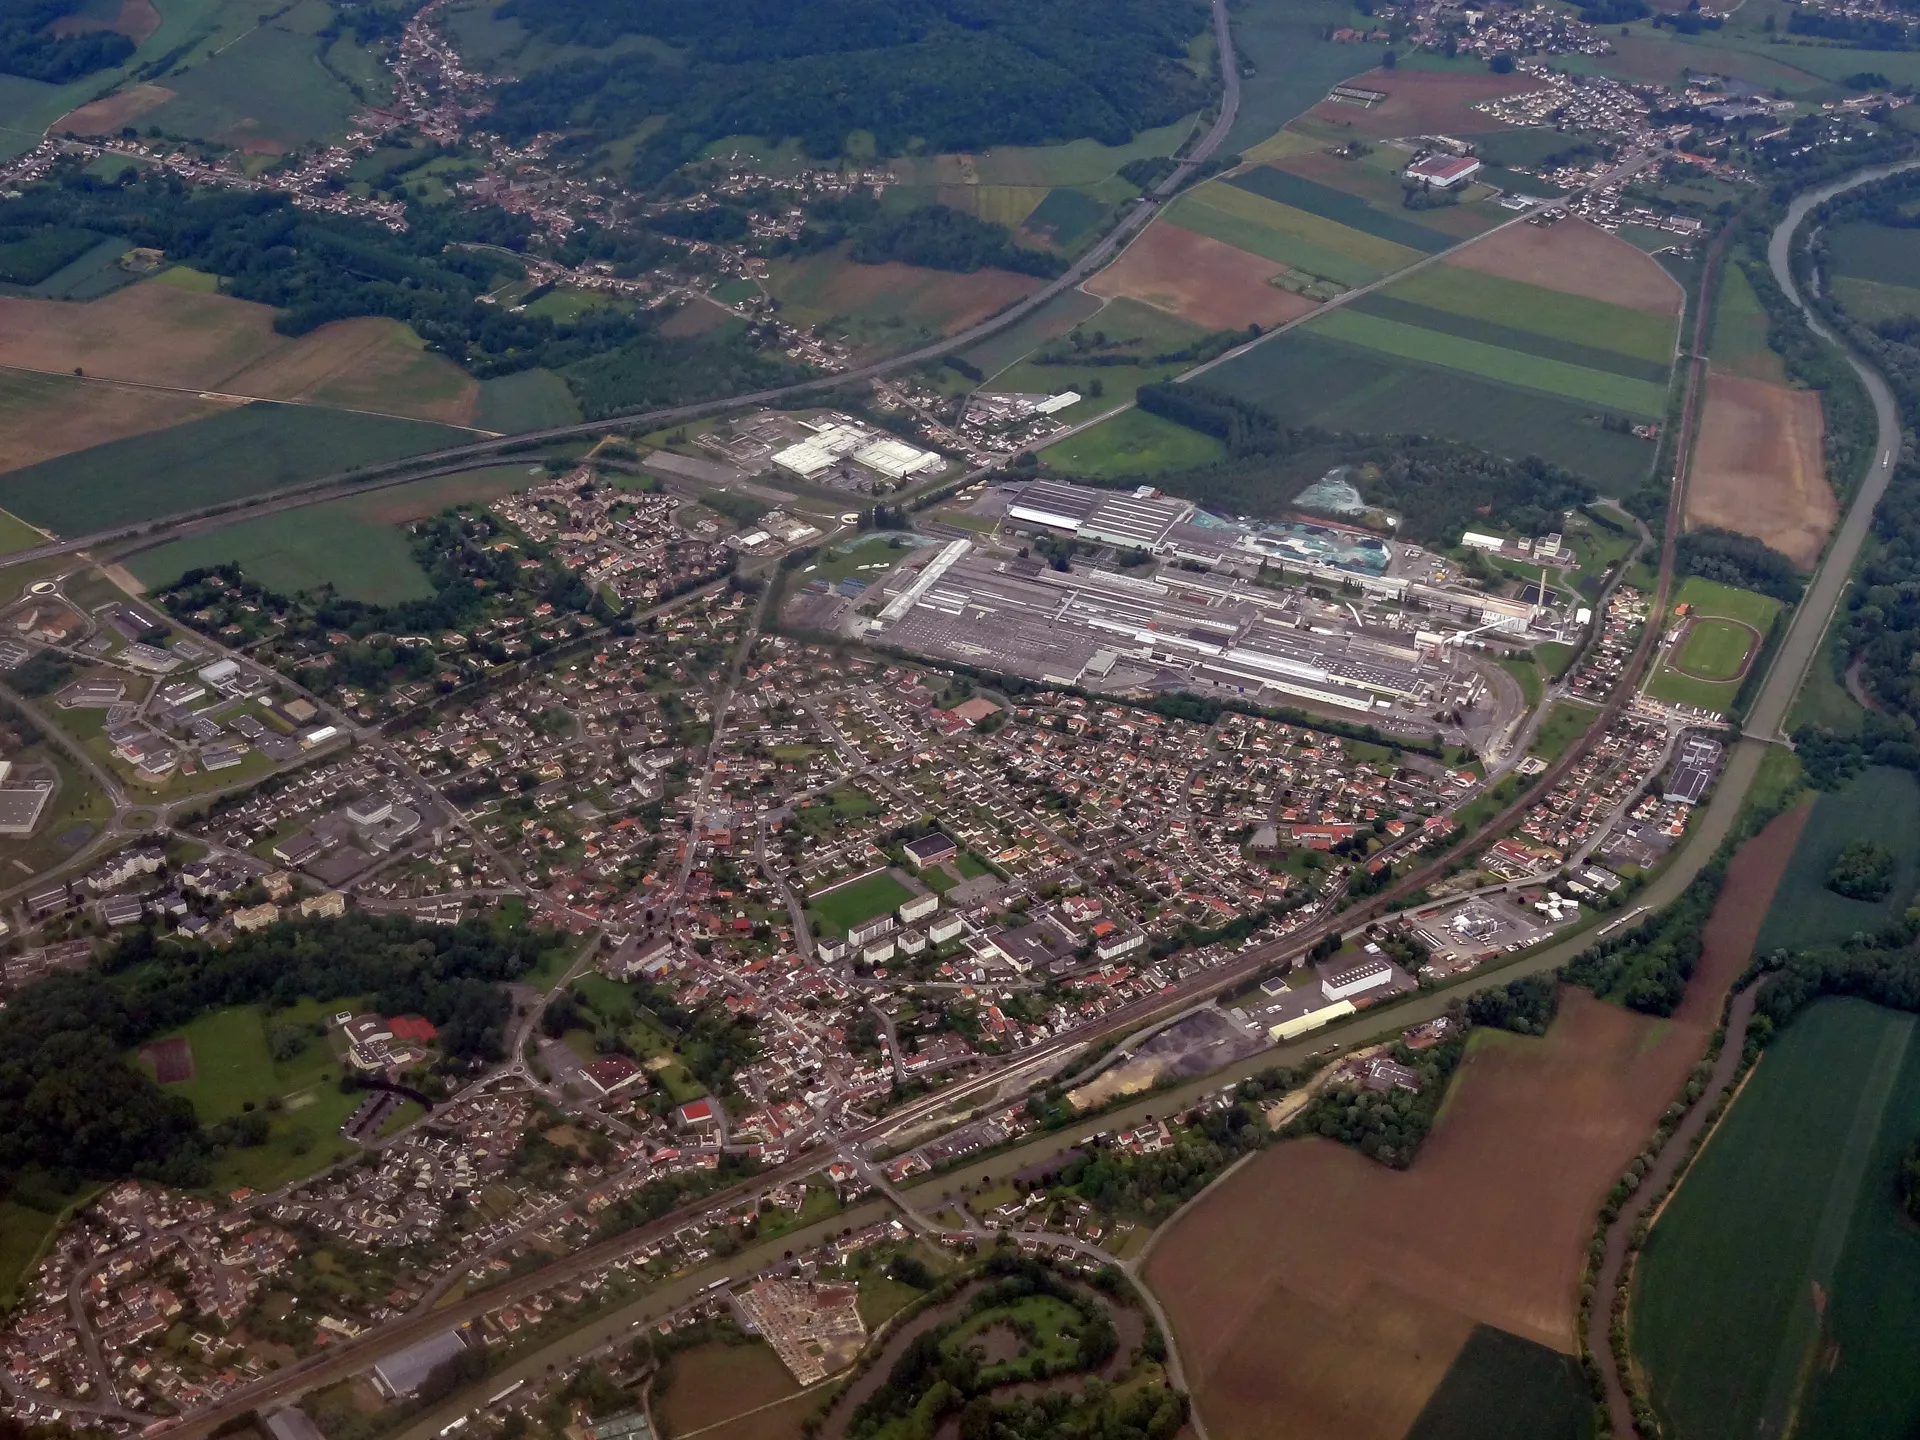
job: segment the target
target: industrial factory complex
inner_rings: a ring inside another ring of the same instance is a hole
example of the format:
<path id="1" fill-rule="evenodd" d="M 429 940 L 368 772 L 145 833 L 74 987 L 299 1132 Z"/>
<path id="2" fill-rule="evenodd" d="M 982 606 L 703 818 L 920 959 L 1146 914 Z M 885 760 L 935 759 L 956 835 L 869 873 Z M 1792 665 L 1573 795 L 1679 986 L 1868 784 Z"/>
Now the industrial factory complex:
<path id="1" fill-rule="evenodd" d="M 1425 723 L 1436 708 L 1474 704 L 1485 685 L 1467 657 L 1483 634 L 1520 640 L 1559 621 L 1538 606 L 1446 584 L 1447 565 L 1422 551 L 1327 525 L 1230 523 L 1150 490 L 1114 492 L 1041 480 L 988 491 L 973 511 L 996 518 L 1001 539 L 963 537 L 924 551 L 844 612 L 844 628 L 905 651 L 1049 683 L 1116 692 L 1176 687 L 1239 695 L 1269 703 L 1309 703 L 1384 721 Z M 1071 537 L 1089 554 L 1062 569 L 1059 547 L 1021 545 L 1023 537 Z"/>

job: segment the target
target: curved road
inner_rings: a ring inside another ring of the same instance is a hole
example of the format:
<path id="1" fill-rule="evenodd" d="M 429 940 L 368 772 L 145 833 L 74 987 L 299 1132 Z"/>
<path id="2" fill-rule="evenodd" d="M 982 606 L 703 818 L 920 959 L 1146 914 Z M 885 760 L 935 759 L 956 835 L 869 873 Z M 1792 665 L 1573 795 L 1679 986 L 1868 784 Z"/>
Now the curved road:
<path id="1" fill-rule="evenodd" d="M 1010 327 L 1060 295 L 1076 287 L 1116 256 L 1157 213 L 1160 203 L 1177 192 L 1223 143 L 1237 116 L 1241 85 L 1225 0 L 1212 0 L 1212 13 L 1222 86 L 1219 111 L 1212 125 L 1166 177 L 1122 214 L 1109 232 L 1054 281 L 969 329 L 918 349 L 865 366 L 788 385 L 671 408 L 506 435 L 419 454 L 280 488 L 274 491 L 36 546 L 0 557 L 0 568 L 73 553 L 116 541 L 139 538 L 221 515 L 257 511 L 293 497 L 390 477 L 417 478 L 417 468 L 442 462 L 468 462 L 562 440 L 627 431 L 642 432 L 896 373 L 955 352 Z"/>

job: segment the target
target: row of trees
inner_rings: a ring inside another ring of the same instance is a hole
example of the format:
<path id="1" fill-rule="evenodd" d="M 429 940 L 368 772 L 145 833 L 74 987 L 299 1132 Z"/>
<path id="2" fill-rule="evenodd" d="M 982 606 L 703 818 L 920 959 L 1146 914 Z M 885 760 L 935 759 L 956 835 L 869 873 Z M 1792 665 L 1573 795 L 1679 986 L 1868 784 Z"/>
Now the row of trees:
<path id="1" fill-rule="evenodd" d="M 136 45 L 129 37 L 111 29 L 91 29 L 63 36 L 52 34 L 51 27 L 80 8 L 80 0 L 8 0 L 0 9 L 0 73 L 59 86 L 97 71 L 119 65 L 133 53 Z"/>
<path id="2" fill-rule="evenodd" d="M 1776 598 L 1789 605 L 1797 604 L 1805 584 L 1794 562 L 1757 539 L 1715 527 L 1706 527 L 1684 533 L 1676 543 L 1676 563 L 1682 572 L 1723 584 L 1747 589 Z"/>

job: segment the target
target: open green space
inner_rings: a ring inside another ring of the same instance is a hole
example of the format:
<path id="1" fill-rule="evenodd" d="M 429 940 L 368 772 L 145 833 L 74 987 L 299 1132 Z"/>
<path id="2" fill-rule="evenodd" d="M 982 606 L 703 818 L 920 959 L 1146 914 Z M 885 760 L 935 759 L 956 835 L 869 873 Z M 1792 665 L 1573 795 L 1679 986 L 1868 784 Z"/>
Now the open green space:
<path id="1" fill-rule="evenodd" d="M 1767 344 L 1768 318 L 1742 266 L 1728 264 L 1723 270 L 1712 321 L 1709 355 L 1715 365 L 1733 374 L 1784 384 L 1785 374 L 1780 358 Z"/>
<path id="2" fill-rule="evenodd" d="M 1857 735 L 1868 711 L 1846 689 L 1842 671 L 1847 659 L 1838 644 L 1839 637 L 1831 629 L 1809 667 L 1784 728 L 1791 734 L 1806 725 L 1815 725 L 1839 735 Z"/>
<path id="3" fill-rule="evenodd" d="M 1464 338 L 1509 351 L 1587 369 L 1624 376 L 1661 387 L 1666 385 L 1671 367 L 1668 358 L 1646 359 L 1545 332 L 1545 327 L 1517 328 L 1476 316 L 1428 306 L 1404 299 L 1390 290 L 1360 296 L 1347 309 L 1437 333 Z"/>
<path id="4" fill-rule="evenodd" d="M 1436 253 L 1459 243 L 1457 238 L 1378 209 L 1357 196 L 1265 164 L 1238 172 L 1227 179 L 1230 185 L 1422 253 Z"/>
<path id="5" fill-rule="evenodd" d="M 266 22 L 186 70 L 169 73 L 164 82 L 175 96 L 141 118 L 144 124 L 159 126 L 164 132 L 272 154 L 342 134 L 360 104 L 347 82 L 320 62 L 321 46 L 314 35 L 291 28 L 288 17 Z"/>
<path id="6" fill-rule="evenodd" d="M 1378 434 L 1426 433 L 1458 440 L 1513 457 L 1534 454 L 1584 476 L 1605 494 L 1624 494 L 1642 483 L 1655 457 L 1653 444 L 1601 426 L 1598 407 L 1456 370 L 1428 365 L 1297 329 L 1262 344 L 1208 373 L 1208 384 L 1259 405 L 1283 424 Z"/>
<path id="7" fill-rule="evenodd" d="M 1406 360 L 1462 371 L 1475 376 L 1649 418 L 1658 416 L 1665 406 L 1665 385 L 1589 368 L 1411 324 L 1345 306 L 1310 321 L 1308 327 L 1314 333 Z"/>
<path id="8" fill-rule="evenodd" d="M 1841 790 L 1820 794 L 1800 835 L 1762 927 L 1757 947 L 1760 953 L 1842 943 L 1857 931 L 1871 932 L 1903 913 L 1920 886 L 1920 784 L 1910 771 L 1874 767 L 1851 779 Z M 1827 887 L 1829 868 L 1847 842 L 1867 837 L 1893 853 L 1895 864 L 1890 893 L 1880 901 L 1852 900 Z"/>
<path id="9" fill-rule="evenodd" d="M 1215 438 L 1134 407 L 1045 449 L 1047 464 L 1070 474 L 1115 478 L 1188 469 L 1224 460 L 1228 453 L 1224 444 Z"/>
<path id="10" fill-rule="evenodd" d="M 475 422 L 481 429 L 507 434 L 577 423 L 581 418 L 579 407 L 564 379 L 551 370 L 535 368 L 481 381 Z"/>
<path id="11" fill-rule="evenodd" d="M 59 1217 L 9 1200 L 0 1200 L 0 1306 L 11 1306 L 19 1297 L 21 1286 L 46 1249 L 59 1223 Z"/>
<path id="12" fill-rule="evenodd" d="M 1508 658 L 1501 659 L 1500 665 L 1511 674 L 1521 686 L 1525 704 L 1530 711 L 1539 704 L 1543 696 L 1544 685 L 1539 665 L 1531 658 Z"/>
<path id="13" fill-rule="evenodd" d="M 1920 288 L 1859 279 L 1855 277 L 1837 276 L 1831 282 L 1832 292 L 1846 311 L 1855 318 L 1870 324 L 1879 321 L 1920 315 Z"/>
<path id="14" fill-rule="evenodd" d="M 980 369 L 989 380 L 1048 340 L 1066 333 L 1082 322 L 1101 312 L 1102 305 L 1099 299 L 1075 288 L 1062 293 L 1004 330 L 966 349 L 960 357 Z"/>
<path id="15" fill-rule="evenodd" d="M 1537 731 L 1530 752 L 1550 762 L 1556 759 L 1587 733 L 1599 712 L 1594 707 L 1572 701 L 1558 701 L 1543 719 Z"/>
<path id="16" fill-rule="evenodd" d="M 675 1104 L 686 1103 L 706 1093 L 705 1087 L 688 1071 L 678 1047 L 676 1036 L 666 1025 L 642 1007 L 639 996 L 633 987 L 591 971 L 576 979 L 569 988 L 582 997 L 607 1028 L 619 1035 L 642 1060 L 652 1079 Z M 568 1033 L 567 1042 L 585 1061 L 599 1058 L 592 1032 L 577 1029 Z"/>
<path id="17" fill-rule="evenodd" d="M 863 922 L 891 912 L 912 898 L 914 893 L 887 871 L 882 870 L 858 880 L 809 896 L 807 912 L 837 939 L 849 929 Z"/>
<path id="18" fill-rule="evenodd" d="M 1377 64 L 1384 47 L 1340 45 L 1327 39 L 1333 28 L 1362 22 L 1346 0 L 1244 0 L 1231 11 L 1236 50 L 1243 62 L 1242 97 L 1234 124 L 1222 148 L 1226 152 L 1244 151 L 1263 141 L 1322 98 L 1333 85 Z"/>
<path id="19" fill-rule="evenodd" d="M 1742 674 L 1750 652 L 1757 650 L 1759 642 L 1752 631 L 1737 622 L 1711 618 L 1694 622 L 1689 628 L 1676 656 L 1670 663 L 1686 674 L 1699 679 L 1722 681 L 1736 679 Z"/>
<path id="20" fill-rule="evenodd" d="M 1719 715 L 1729 715 L 1738 696 L 1739 683 L 1730 681 L 1711 681 L 1699 679 L 1681 673 L 1663 662 L 1646 684 L 1646 693 L 1654 698 L 1676 704 L 1690 706 Z"/>
<path id="21" fill-rule="evenodd" d="M 261 493 L 283 486 L 470 440 L 472 432 L 438 424 L 320 408 L 257 402 L 149 434 L 113 441 L 9 473 L 8 508 L 28 522 L 70 536 Z"/>
<path id="22" fill-rule="evenodd" d="M 1061 248 L 1072 248 L 1105 217 L 1109 208 L 1083 190 L 1056 186 L 1024 218 L 1024 226 L 1031 233 L 1044 235 Z"/>
<path id="23" fill-rule="evenodd" d="M 545 474 L 536 466 L 500 465 L 388 487 L 363 494 L 282 511 L 188 536 L 138 553 L 123 563 L 150 589 L 165 587 L 191 568 L 234 562 L 271 589 L 288 594 L 330 585 L 346 598 L 382 605 L 430 597 L 431 584 L 413 557 L 403 523 L 462 502 L 486 500 L 524 488 Z"/>
<path id="24" fill-rule="evenodd" d="M 1168 220 L 1282 264 L 1352 287 L 1369 283 L 1420 260 L 1420 251 L 1277 201 L 1223 180 L 1212 180 L 1181 197 L 1170 210 Z"/>
<path id="25" fill-rule="evenodd" d="M 879 579 L 895 565 L 912 554 L 914 547 L 898 536 L 876 534 L 831 550 L 797 573 L 795 582 L 803 584 L 822 579 L 831 584 L 852 578 L 871 583 Z"/>
<path id="26" fill-rule="evenodd" d="M 1831 269 L 1838 275 L 1906 287 L 1920 287 L 1920 232 L 1857 220 L 1824 232 Z"/>
<path id="27" fill-rule="evenodd" d="M 1408 1432 L 1405 1440 L 1583 1440 L 1592 1433 L 1593 1408 L 1577 1360 L 1497 1328 L 1477 1324 Z"/>
<path id="28" fill-rule="evenodd" d="M 1565 674 L 1578 652 L 1578 647 L 1560 642 L 1544 642 L 1535 648 L 1535 654 L 1544 670 L 1551 679 L 1558 680 Z"/>
<path id="29" fill-rule="evenodd" d="M 1455 265 L 1429 266 L 1392 282 L 1385 292 L 1388 296 L 1433 310 L 1487 321 L 1505 328 L 1576 343 L 1589 349 L 1605 351 L 1669 367 L 1675 351 L 1676 323 L 1672 317 L 1565 293 Z"/>
<path id="30" fill-rule="evenodd" d="M 1086 1324 L 1077 1310 L 1063 1300 L 1047 1295 L 1031 1295 L 1010 1303 L 991 1307 L 974 1314 L 941 1341 L 941 1349 L 950 1356 L 991 1339 L 995 1331 L 1004 1327 L 1015 1334 L 1019 1348 L 1011 1357 L 983 1367 L 980 1378 L 984 1385 L 1024 1379 L 1040 1366 L 1043 1374 L 1074 1367 L 1078 1356 L 1080 1335 Z"/>
<path id="31" fill-rule="evenodd" d="M 0 511 L 0 554 L 10 554 L 45 543 L 46 537 L 37 530 L 8 512 Z M 0 377 L 0 393 L 4 392 L 8 380 L 14 377 Z"/>
<path id="32" fill-rule="evenodd" d="M 1920 1231 L 1900 1217 L 1894 1175 L 1898 1157 L 1920 1126 L 1920 1047 L 1911 1043 L 1915 1018 L 1849 999 L 1828 999 L 1811 1006 L 1774 1042 L 1655 1226 L 1638 1263 L 1630 1336 L 1668 1434 L 1695 1440 L 1791 1434 L 1809 1440 L 1912 1433 L 1920 1419 L 1920 1367 L 1912 1363 L 1911 1337 L 1920 1333 Z"/>
<path id="33" fill-rule="evenodd" d="M 162 1087 L 189 1100 L 202 1124 L 210 1125 L 250 1112 L 266 1113 L 270 1129 L 264 1145 L 228 1147 L 214 1163 L 213 1190 L 244 1186 L 257 1190 L 272 1190 L 350 1153 L 353 1147 L 337 1133 L 364 1097 L 362 1092 L 342 1093 L 337 1082 L 345 1067 L 328 1042 L 313 1031 L 335 1011 L 353 1005 L 306 1000 L 287 1009 L 270 1012 L 258 1005 L 228 1007 L 212 1011 L 156 1039 L 187 1038 L 193 1051 L 194 1078 Z M 269 1047 L 269 1034 L 277 1027 L 307 1030 L 306 1043 L 289 1059 L 276 1061 Z"/>
<path id="34" fill-rule="evenodd" d="M 1675 597 L 1675 603 L 1688 605 L 1694 615 L 1725 618 L 1738 621 L 1757 629 L 1764 635 L 1781 606 L 1778 600 L 1750 591 L 1691 576 L 1683 584 Z"/>

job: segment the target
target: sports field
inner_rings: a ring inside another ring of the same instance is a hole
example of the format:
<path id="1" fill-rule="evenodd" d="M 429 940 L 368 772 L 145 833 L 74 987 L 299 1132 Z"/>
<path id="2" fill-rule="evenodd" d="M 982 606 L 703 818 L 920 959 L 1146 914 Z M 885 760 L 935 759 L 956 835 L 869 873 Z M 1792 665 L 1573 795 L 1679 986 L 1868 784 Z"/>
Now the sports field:
<path id="1" fill-rule="evenodd" d="M 1722 714 L 1729 713 L 1741 687 L 1739 678 L 1711 679 L 1714 668 L 1728 664 L 1736 635 L 1744 637 L 1756 652 L 1782 605 L 1770 597 L 1694 577 L 1688 578 L 1675 597 L 1676 604 L 1688 605 L 1693 620 L 1676 656 L 1669 653 L 1648 682 L 1647 693 L 1660 699 Z M 1700 625 L 1715 619 L 1736 622 L 1729 626 Z M 1696 631 L 1700 633 L 1698 652 L 1690 655 Z"/>
<path id="2" fill-rule="evenodd" d="M 1716 583 L 1697 576 L 1690 576 L 1683 583 L 1674 598 L 1676 605 L 1685 604 L 1693 615 L 1718 617 L 1739 621 L 1764 633 L 1781 606 L 1779 601 L 1755 592 Z"/>
<path id="3" fill-rule="evenodd" d="M 1069 474 L 1113 478 L 1164 473 L 1211 464 L 1228 458 L 1226 447 L 1215 438 L 1135 408 L 1120 413 L 1094 427 L 1044 450 L 1047 465 Z"/>
<path id="4" fill-rule="evenodd" d="M 1899 1217 L 1893 1175 L 1898 1155 L 1920 1127 L 1920 1047 L 1912 1044 L 1915 1018 L 1847 998 L 1818 1001 L 1775 1041 L 1659 1220 L 1639 1261 L 1630 1325 L 1635 1355 L 1648 1377 L 1655 1406 L 1678 1440 L 1705 1440 L 1791 1433 L 1806 1440 L 1911 1433 L 1920 1419 L 1920 1367 L 1912 1363 L 1912 1337 L 1920 1331 L 1920 1232 Z"/>
<path id="5" fill-rule="evenodd" d="M 8 507 L 26 521 L 63 535 L 73 535 L 268 491 L 280 486 L 381 461 L 453 445 L 471 438 L 470 431 L 416 421 L 307 407 L 259 403 L 239 407 L 146 435 L 111 441 L 13 472 L 7 479 Z"/>
<path id="6" fill-rule="evenodd" d="M 852 926 L 890 912 L 914 897 L 914 893 L 887 871 L 881 871 L 864 878 L 809 897 L 807 909 L 832 935 L 841 936 Z"/>
<path id="7" fill-rule="evenodd" d="M 1920 886 L 1920 786 L 1911 772 L 1875 766 L 1849 781 L 1843 789 L 1818 796 L 1760 934 L 1760 948 L 1766 952 L 1842 943 L 1855 932 L 1873 930 L 1902 914 Z M 1867 836 L 1893 853 L 1896 862 L 1891 892 L 1880 902 L 1849 899 L 1826 887 L 1829 868 L 1846 843 Z"/>
<path id="8" fill-rule="evenodd" d="M 1725 681 L 1740 678 L 1749 660 L 1757 651 L 1762 638 L 1758 633 L 1737 622 L 1721 619 L 1702 619 L 1689 624 L 1677 654 L 1671 662 L 1676 669 L 1694 678 L 1713 681 Z"/>
<path id="9" fill-rule="evenodd" d="M 176 540 L 136 554 L 123 563 L 149 589 L 162 588 L 192 568 L 236 561 L 257 582 L 287 595 L 330 583 L 342 596 L 377 605 L 429 597 L 432 587 L 414 559 L 401 525 L 458 503 L 487 500 L 527 487 L 546 472 L 523 465 L 503 465 L 423 480 L 249 520 Z"/>
<path id="10" fill-rule="evenodd" d="M 270 1115 L 268 1142 L 256 1147 L 230 1147 L 215 1163 L 214 1190 L 241 1185 L 266 1191 L 319 1168 L 352 1149 L 337 1132 L 363 1096 L 342 1093 L 336 1083 L 342 1067 L 327 1041 L 311 1035 L 304 1049 L 288 1061 L 276 1062 L 268 1050 L 268 1028 L 277 1024 L 312 1025 L 351 1005 L 303 1001 L 296 1007 L 269 1015 L 262 1006 L 229 1007 L 211 1012 L 163 1038 L 185 1038 L 192 1050 L 194 1078 L 163 1087 L 190 1100 L 202 1124 L 212 1124 L 252 1109 Z"/>

